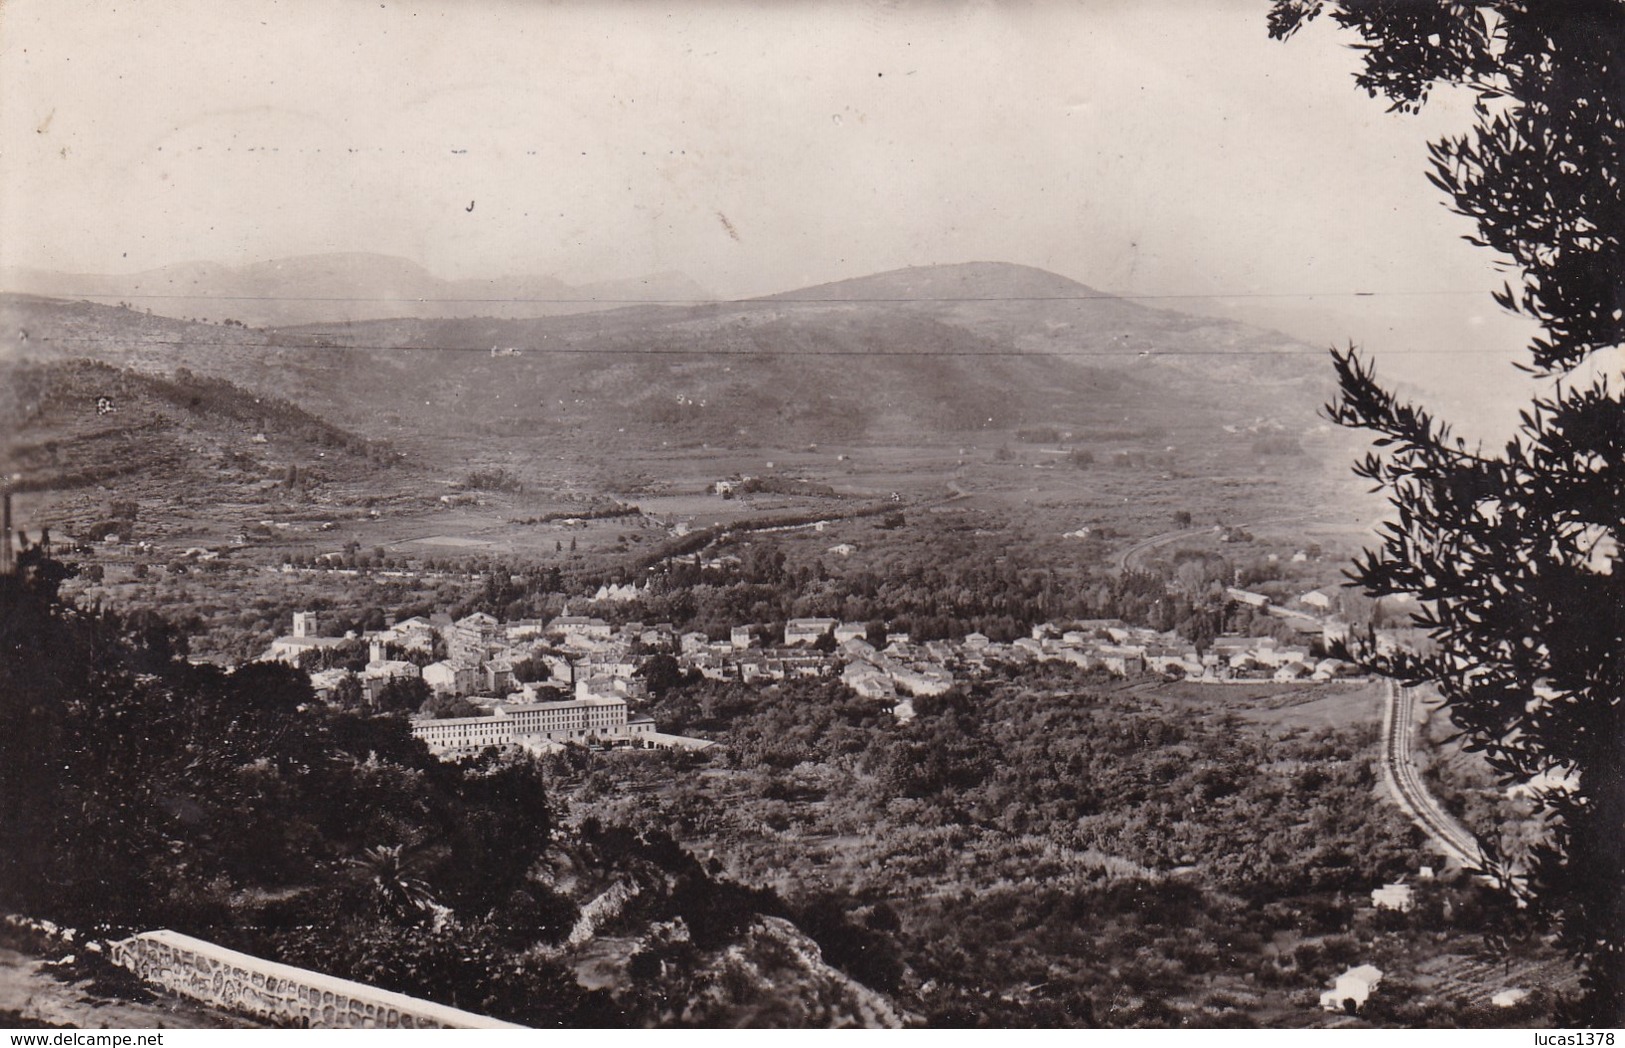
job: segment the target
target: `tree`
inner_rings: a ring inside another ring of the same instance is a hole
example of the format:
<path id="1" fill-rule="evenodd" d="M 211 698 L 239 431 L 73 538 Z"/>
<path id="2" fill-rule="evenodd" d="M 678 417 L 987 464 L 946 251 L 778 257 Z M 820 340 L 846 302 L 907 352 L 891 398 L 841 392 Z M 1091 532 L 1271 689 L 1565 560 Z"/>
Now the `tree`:
<path id="1" fill-rule="evenodd" d="M 439 694 L 434 694 L 420 707 L 419 711 L 436 719 L 446 719 L 481 716 L 483 712 L 480 707 L 464 697 Z"/>
<path id="2" fill-rule="evenodd" d="M 1385 452 L 1368 454 L 1355 469 L 1386 491 L 1399 519 L 1387 524 L 1382 545 L 1358 558 L 1350 576 L 1373 595 L 1412 593 L 1424 603 L 1419 620 L 1437 643 L 1436 655 L 1389 658 L 1380 668 L 1407 681 L 1433 681 L 1470 747 L 1483 753 L 1506 783 L 1558 773 L 1569 785 L 1537 794 L 1551 830 L 1527 863 L 1527 890 L 1540 910 L 1556 919 L 1563 942 L 1584 967 L 1583 1020 L 1608 1026 L 1625 1022 L 1625 681 L 1625 567 L 1617 560 L 1625 514 L 1625 407 L 1598 354 L 1625 341 L 1625 200 L 1620 158 L 1625 152 L 1625 7 L 1619 0 L 1374 2 L 1370 0 L 1276 0 L 1270 16 L 1270 35 L 1285 39 L 1322 12 L 1363 38 L 1358 86 L 1404 113 L 1419 109 L 1436 83 L 1466 88 L 1476 99 L 1471 131 L 1431 144 L 1431 180 L 1478 229 L 1471 242 L 1492 248 L 1522 273 L 1522 289 L 1503 288 L 1494 298 L 1542 327 L 1520 368 L 1547 382 L 1500 455 L 1470 447 L 1445 424 L 1382 386 L 1354 349 L 1332 353 L 1341 391 L 1327 411 L 1338 424 L 1373 431 Z"/>
<path id="3" fill-rule="evenodd" d="M 333 689 L 332 698 L 333 704 L 342 709 L 352 710 L 360 708 L 364 700 L 363 688 L 359 679 L 353 674 L 348 674 L 337 681 Z"/>
<path id="4" fill-rule="evenodd" d="M 682 684 L 685 678 L 681 665 L 675 657 L 665 652 L 649 657 L 637 671 L 636 675 L 644 679 L 651 694 L 657 698 L 663 695 L 669 690 Z"/>
<path id="5" fill-rule="evenodd" d="M 236 668 L 229 676 L 225 690 L 228 704 L 231 708 L 267 716 L 289 716 L 313 702 L 314 697 L 308 677 L 299 670 L 279 662 L 251 662 Z"/>
<path id="6" fill-rule="evenodd" d="M 431 889 L 418 873 L 416 857 L 398 845 L 380 845 L 367 848 L 358 856 L 347 861 L 350 866 L 370 889 L 379 913 L 406 922 L 421 920 L 433 912 L 436 905 Z"/>
<path id="7" fill-rule="evenodd" d="M 377 709 L 381 712 L 416 712 L 432 697 L 432 690 L 420 677 L 402 677 L 390 678 L 378 691 L 376 702 Z"/>

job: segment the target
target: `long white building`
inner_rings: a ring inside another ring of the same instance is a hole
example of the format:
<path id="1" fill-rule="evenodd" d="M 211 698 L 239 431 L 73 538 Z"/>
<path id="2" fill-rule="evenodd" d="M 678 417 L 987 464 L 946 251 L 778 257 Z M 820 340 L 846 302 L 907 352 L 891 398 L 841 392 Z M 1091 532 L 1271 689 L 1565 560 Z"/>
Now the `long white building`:
<path id="1" fill-rule="evenodd" d="M 585 743 L 590 737 L 605 740 L 637 739 L 654 731 L 654 723 L 643 717 L 629 722 L 627 704 L 623 698 L 594 697 L 562 701 L 499 705 L 491 716 L 416 720 L 411 731 L 439 756 L 456 756 L 481 752 L 488 747 L 533 742 L 564 743 Z"/>

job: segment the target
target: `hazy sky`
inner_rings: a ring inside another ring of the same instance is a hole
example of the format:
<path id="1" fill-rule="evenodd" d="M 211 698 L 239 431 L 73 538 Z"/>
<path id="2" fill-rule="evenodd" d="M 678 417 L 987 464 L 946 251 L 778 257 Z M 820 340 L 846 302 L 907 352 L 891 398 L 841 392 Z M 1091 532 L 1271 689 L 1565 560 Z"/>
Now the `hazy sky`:
<path id="1" fill-rule="evenodd" d="M 1159 303 L 1265 321 L 1322 345 L 1354 338 L 1376 351 L 1389 373 L 1494 399 L 1514 388 L 1508 364 L 1528 330 L 1502 318 L 1487 294 L 1502 278 L 1424 177 L 1426 138 L 1467 125 L 1461 105 L 1441 95 L 1420 118 L 1395 115 L 1354 89 L 1348 38 L 1324 21 L 1286 45 L 1267 40 L 1264 0 L 787 3 L 218 0 L 7 0 L 0 17 L 0 263 L 113 274 L 195 259 L 242 263 L 296 254 L 365 250 L 410 257 L 445 277 L 547 272 L 575 282 L 677 270 L 725 297 L 759 294 L 907 265 L 995 259 L 1040 266 L 1116 294 L 1181 297 Z"/>

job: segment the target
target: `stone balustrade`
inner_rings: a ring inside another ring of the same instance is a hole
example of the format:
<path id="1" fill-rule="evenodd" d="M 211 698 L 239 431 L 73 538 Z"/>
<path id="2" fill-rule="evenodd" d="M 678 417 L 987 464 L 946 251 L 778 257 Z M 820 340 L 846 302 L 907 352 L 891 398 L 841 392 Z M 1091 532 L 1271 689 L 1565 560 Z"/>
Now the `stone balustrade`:
<path id="1" fill-rule="evenodd" d="M 319 1028 L 519 1028 L 512 1024 L 401 994 L 247 955 L 171 931 L 163 930 L 143 933 L 106 945 L 111 961 L 132 971 L 146 983 L 214 1006 L 287 1026 Z"/>

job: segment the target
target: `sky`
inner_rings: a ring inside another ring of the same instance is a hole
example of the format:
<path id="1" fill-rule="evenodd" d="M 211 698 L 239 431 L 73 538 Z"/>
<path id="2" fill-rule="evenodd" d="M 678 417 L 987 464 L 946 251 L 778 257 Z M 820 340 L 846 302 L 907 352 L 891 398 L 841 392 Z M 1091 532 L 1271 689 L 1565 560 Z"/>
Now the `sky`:
<path id="1" fill-rule="evenodd" d="M 1323 20 L 1286 45 L 1266 37 L 1266 0 L 1092 0 L 765 2 L 726 0 L 379 2 L 375 0 L 8 0 L 0 10 L 0 265 L 115 274 L 199 259 L 235 265 L 294 255 L 360 250 L 408 257 L 446 278 L 550 273 L 572 283 L 679 271 L 723 298 L 745 297 L 912 265 L 991 259 L 1033 265 L 1146 303 L 1267 323 L 1320 346 L 1355 341 L 1374 353 L 1384 374 L 1505 414 L 1530 388 L 1509 366 L 1533 329 L 1501 313 L 1488 296 L 1506 278 L 1490 253 L 1460 240 L 1471 228 L 1425 179 L 1427 139 L 1468 126 L 1464 100 L 1440 93 L 1419 116 L 1396 115 L 1354 88 L 1351 39 Z"/>

